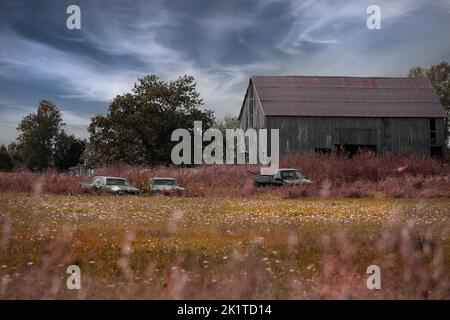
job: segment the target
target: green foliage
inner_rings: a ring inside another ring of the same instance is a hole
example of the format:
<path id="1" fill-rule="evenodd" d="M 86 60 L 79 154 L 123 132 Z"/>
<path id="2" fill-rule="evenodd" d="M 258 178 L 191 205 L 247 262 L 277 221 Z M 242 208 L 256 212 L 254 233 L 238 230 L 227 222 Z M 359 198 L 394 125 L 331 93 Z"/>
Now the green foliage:
<path id="1" fill-rule="evenodd" d="M 13 160 L 8 152 L 8 151 L 5 145 L 1 145 L 3 146 L 0 146 L 0 171 L 9 171 L 14 168 L 14 164 Z"/>
<path id="2" fill-rule="evenodd" d="M 442 62 L 432 66 L 428 69 L 423 68 L 419 67 L 412 68 L 409 72 L 408 76 L 412 78 L 426 77 L 431 81 L 432 85 L 436 92 L 441 103 L 447 111 L 450 118 L 450 64 L 446 62 Z M 450 120 L 447 128 L 450 136 Z"/>
<path id="3" fill-rule="evenodd" d="M 18 162 L 20 163 L 24 161 L 20 152 L 19 145 L 18 147 L 17 143 L 11 142 L 7 147 L 8 152 L 14 162 Z"/>
<path id="4" fill-rule="evenodd" d="M 449 113 L 450 111 L 450 65 L 445 62 L 441 63 L 433 66 L 426 71 L 426 76 L 431 82 L 436 91 L 442 105 L 446 108 Z"/>
<path id="5" fill-rule="evenodd" d="M 409 70 L 408 77 L 411 78 L 421 78 L 426 77 L 426 70 L 423 68 L 419 66 L 418 66 Z"/>
<path id="6" fill-rule="evenodd" d="M 56 167 L 60 170 L 66 170 L 70 167 L 78 164 L 83 153 L 86 145 L 85 141 L 77 138 L 73 135 L 67 135 L 65 131 L 61 129 L 61 132 L 57 135 L 55 140 L 54 159 L 54 163 Z"/>
<path id="7" fill-rule="evenodd" d="M 192 131 L 194 121 L 202 121 L 205 130 L 212 126 L 214 121 L 212 111 L 199 109 L 204 105 L 195 88 L 196 84 L 192 76 L 184 76 L 174 81 L 167 82 L 159 80 L 157 76 L 151 75 L 138 80 L 131 93 L 117 96 L 109 106 L 107 115 L 98 115 L 93 118 L 88 130 L 90 134 L 89 151 L 85 154 L 89 166 L 98 166 L 102 164 L 114 162 L 124 162 L 130 164 L 167 164 L 171 162 L 170 157 L 172 147 L 177 142 L 171 142 L 171 133 L 178 128 L 184 128 Z"/>
<path id="8" fill-rule="evenodd" d="M 52 101 L 43 100 L 39 103 L 37 112 L 25 116 L 19 124 L 17 130 L 19 131 L 18 144 L 21 154 L 25 161 L 27 168 L 41 171 L 51 165 L 55 139 L 63 125 L 61 114 L 57 107 Z"/>
<path id="9" fill-rule="evenodd" d="M 226 116 L 225 116 L 223 120 L 215 122 L 214 127 L 220 130 L 225 137 L 226 128 L 227 129 L 236 129 L 240 127 L 240 123 L 238 117 Z"/>

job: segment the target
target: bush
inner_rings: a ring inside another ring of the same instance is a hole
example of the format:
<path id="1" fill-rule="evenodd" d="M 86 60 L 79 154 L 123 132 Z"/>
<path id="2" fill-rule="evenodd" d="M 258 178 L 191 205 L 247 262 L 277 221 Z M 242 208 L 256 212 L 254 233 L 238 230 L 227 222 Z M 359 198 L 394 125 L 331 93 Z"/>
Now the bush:
<path id="1" fill-rule="evenodd" d="M 8 152 L 8 151 L 5 145 L 1 145 L 3 146 L 0 146 L 0 171 L 9 171 L 14 168 L 14 164 L 13 160 Z"/>

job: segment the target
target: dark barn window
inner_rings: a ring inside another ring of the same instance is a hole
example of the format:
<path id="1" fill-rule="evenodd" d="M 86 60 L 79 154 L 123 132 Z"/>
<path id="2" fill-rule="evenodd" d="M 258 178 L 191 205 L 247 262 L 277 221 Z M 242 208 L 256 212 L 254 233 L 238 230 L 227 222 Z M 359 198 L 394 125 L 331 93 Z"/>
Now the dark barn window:
<path id="1" fill-rule="evenodd" d="M 435 119 L 431 118 L 433 119 L 430 119 L 430 131 L 435 131 L 436 129 L 436 123 Z"/>
<path id="2" fill-rule="evenodd" d="M 430 149 L 431 156 L 433 157 L 442 158 L 443 154 L 443 148 L 439 146 L 432 146 Z"/>
<path id="3" fill-rule="evenodd" d="M 435 119 L 431 118 L 430 121 L 430 145 L 436 145 L 436 123 Z"/>
<path id="4" fill-rule="evenodd" d="M 253 97 L 250 101 L 249 106 L 249 124 L 250 128 L 253 128 L 254 126 L 254 101 Z"/>
<path id="5" fill-rule="evenodd" d="M 436 132 L 430 132 L 430 143 L 431 145 L 435 145 L 436 143 Z"/>
<path id="6" fill-rule="evenodd" d="M 348 144 L 345 144 L 341 145 L 336 145 L 336 149 L 337 153 L 343 153 L 347 154 L 349 158 L 351 158 L 355 155 L 361 152 L 365 152 L 370 151 L 376 154 L 377 152 L 377 146 L 375 145 L 364 145 Z"/>
<path id="7" fill-rule="evenodd" d="M 331 153 L 331 149 L 329 148 L 315 148 L 315 153 L 322 154 L 329 154 Z"/>

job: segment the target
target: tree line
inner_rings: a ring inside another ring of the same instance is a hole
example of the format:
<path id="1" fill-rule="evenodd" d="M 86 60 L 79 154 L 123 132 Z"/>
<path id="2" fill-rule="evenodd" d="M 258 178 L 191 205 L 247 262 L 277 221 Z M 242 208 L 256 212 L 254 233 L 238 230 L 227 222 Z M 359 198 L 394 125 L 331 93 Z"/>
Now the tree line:
<path id="1" fill-rule="evenodd" d="M 203 101 L 196 89 L 196 84 L 192 76 L 183 76 L 174 81 L 163 81 L 153 74 L 138 80 L 131 92 L 116 96 L 110 104 L 106 114 L 94 116 L 88 128 L 89 136 L 88 142 L 67 134 L 60 110 L 53 102 L 46 100 L 39 102 L 36 113 L 32 113 L 24 117 L 17 127 L 18 135 L 16 142 L 0 147 L 0 170 L 10 170 L 20 165 L 34 171 L 40 171 L 51 168 L 62 171 L 83 162 L 89 167 L 95 167 L 114 162 L 119 162 L 137 165 L 146 165 L 169 164 L 171 151 L 174 144 L 171 140 L 171 133 L 178 128 L 184 128 L 192 131 L 194 121 L 202 121 L 204 128 L 207 129 L 214 125 L 218 125 L 211 110 L 204 109 Z"/>
<path id="2" fill-rule="evenodd" d="M 212 110 L 204 109 L 204 103 L 196 89 L 196 84 L 193 77 L 185 75 L 173 81 L 163 81 L 153 74 L 137 80 L 131 92 L 116 96 L 110 104 L 106 114 L 94 116 L 88 128 L 89 136 L 88 142 L 66 133 L 61 113 L 53 102 L 45 100 L 39 102 L 36 113 L 29 114 L 22 119 L 17 128 L 18 132 L 17 141 L 7 146 L 0 146 L 0 170 L 12 170 L 16 165 L 21 165 L 31 170 L 41 171 L 50 168 L 55 168 L 62 171 L 83 162 L 89 167 L 95 167 L 114 162 L 120 162 L 137 165 L 171 164 L 170 153 L 176 142 L 171 142 L 171 134 L 175 129 L 182 128 L 192 131 L 194 121 L 201 121 L 204 131 L 213 126 L 223 131 L 228 128 L 237 128 L 239 123 L 236 117 L 227 117 L 222 121 L 216 121 Z M 430 80 L 442 104 L 450 116 L 450 66 L 446 61 L 427 68 L 416 67 L 409 70 L 408 77 L 424 77 Z"/>
<path id="3" fill-rule="evenodd" d="M 41 171 L 48 168 L 55 168 L 61 171 L 67 170 L 70 167 L 78 164 L 83 153 L 85 151 L 86 141 L 75 137 L 66 133 L 64 129 L 65 125 L 62 119 L 61 113 L 57 107 L 53 102 L 47 100 L 43 100 L 39 102 L 36 113 L 32 113 L 24 117 L 17 127 L 18 135 L 16 142 L 9 144 L 7 148 L 3 144 L 0 148 L 0 170 L 10 171 L 17 165 L 25 167 L 31 170 Z"/>

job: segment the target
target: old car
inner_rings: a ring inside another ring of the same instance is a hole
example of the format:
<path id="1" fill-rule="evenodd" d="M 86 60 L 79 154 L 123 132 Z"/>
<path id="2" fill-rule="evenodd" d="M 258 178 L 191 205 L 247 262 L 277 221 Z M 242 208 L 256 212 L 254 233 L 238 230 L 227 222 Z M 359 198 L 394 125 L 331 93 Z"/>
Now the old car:
<path id="1" fill-rule="evenodd" d="M 151 179 L 150 180 L 150 185 L 151 191 L 154 193 L 167 192 L 183 192 L 187 190 L 184 187 L 180 186 L 178 182 L 175 178 L 163 177 L 155 177 Z"/>
<path id="2" fill-rule="evenodd" d="M 290 168 L 286 168 L 282 169 L 278 169 L 262 171 L 260 175 L 255 175 L 254 180 L 254 184 L 257 186 L 264 186 L 268 185 L 281 186 L 285 185 L 289 186 L 300 185 L 309 185 L 313 183 L 313 182 L 302 175 L 299 170 Z"/>
<path id="3" fill-rule="evenodd" d="M 88 183 L 83 183 L 79 185 L 82 190 L 103 191 L 110 192 L 116 194 L 135 194 L 140 193 L 139 189 L 131 185 L 128 180 L 123 178 L 117 177 L 100 176 L 96 176 Z"/>

